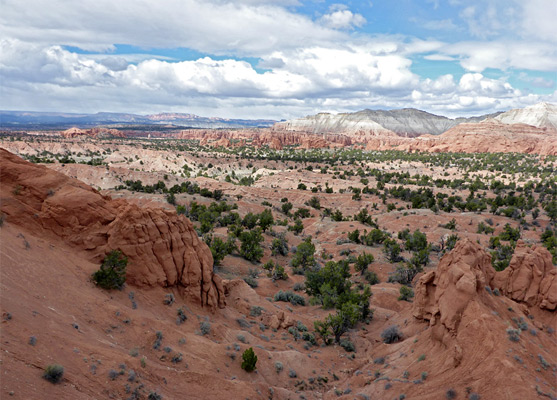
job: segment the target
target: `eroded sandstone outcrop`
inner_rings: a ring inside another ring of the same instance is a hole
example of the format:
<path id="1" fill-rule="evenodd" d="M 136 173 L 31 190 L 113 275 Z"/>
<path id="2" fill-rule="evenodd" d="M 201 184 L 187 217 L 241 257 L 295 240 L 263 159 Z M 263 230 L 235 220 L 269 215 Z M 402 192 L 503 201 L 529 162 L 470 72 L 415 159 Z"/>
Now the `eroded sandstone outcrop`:
<path id="1" fill-rule="evenodd" d="M 120 249 L 128 258 L 127 280 L 131 285 L 144 286 L 178 286 L 202 304 L 212 307 L 224 307 L 225 303 L 222 281 L 213 271 L 213 260 L 210 250 L 198 237 L 190 221 L 176 213 L 154 208 L 141 208 L 124 200 L 113 200 L 81 182 L 41 166 L 29 163 L 0 148 L 1 210 L 9 222 L 45 236 L 54 235 L 86 251 L 98 261 L 111 249 Z"/>
<path id="2" fill-rule="evenodd" d="M 498 288 L 504 295 L 518 302 L 524 303 L 529 306 L 537 306 L 542 309 L 553 311 L 557 310 L 557 269 L 552 263 L 552 257 L 548 250 L 540 245 L 534 245 L 529 247 L 521 241 L 519 241 L 509 265 L 505 270 L 496 273 L 494 281 L 494 286 Z"/>
<path id="3" fill-rule="evenodd" d="M 454 249 L 442 258 L 436 270 L 429 271 L 420 278 L 415 286 L 415 296 L 412 313 L 415 319 L 429 322 L 428 336 L 432 342 L 441 344 L 448 352 L 448 359 L 455 368 L 462 364 L 467 368 L 484 361 L 487 354 L 497 353 L 504 354 L 505 350 L 501 337 L 511 321 L 511 316 L 503 317 L 502 313 L 508 313 L 509 305 L 501 300 L 503 295 L 524 305 L 509 307 L 528 313 L 527 306 L 536 307 L 550 311 L 555 310 L 556 270 L 551 263 L 551 256 L 545 248 L 538 246 L 529 247 L 521 242 L 518 244 L 510 266 L 504 271 L 496 273 L 491 264 L 491 257 L 480 245 L 465 238 L 458 241 Z M 495 295 L 494 289 L 499 289 L 501 295 Z M 502 317 L 494 319 L 494 315 Z"/>
<path id="4" fill-rule="evenodd" d="M 477 244 L 462 238 L 451 252 L 443 257 L 436 270 L 426 273 L 418 280 L 415 290 L 415 297 L 413 311 L 414 317 L 429 321 L 431 327 L 439 326 L 443 328 L 439 333 L 443 335 L 448 334 L 454 336 L 465 313 L 473 312 L 486 294 L 485 286 L 489 284 L 495 275 L 495 270 L 491 267 L 490 255 Z"/>

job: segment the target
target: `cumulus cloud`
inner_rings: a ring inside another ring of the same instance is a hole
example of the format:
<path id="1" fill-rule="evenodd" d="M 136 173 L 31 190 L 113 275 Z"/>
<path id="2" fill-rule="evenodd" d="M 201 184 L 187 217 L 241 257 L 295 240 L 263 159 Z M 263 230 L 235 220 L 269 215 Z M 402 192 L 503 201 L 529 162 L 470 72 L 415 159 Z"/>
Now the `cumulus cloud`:
<path id="1" fill-rule="evenodd" d="M 201 115 L 230 117 L 287 118 L 323 111 L 348 111 L 377 107 L 416 107 L 443 114 L 483 112 L 532 104 L 539 100 L 556 101 L 557 92 L 543 96 L 520 92 L 503 79 L 489 79 L 481 73 L 488 68 L 557 71 L 557 48 L 551 36 L 555 28 L 549 24 L 551 12 L 543 16 L 529 5 L 547 6 L 547 0 L 524 1 L 512 0 L 506 12 L 502 0 L 450 2 L 461 9 L 461 16 L 432 22 L 430 28 L 452 28 L 452 24 L 464 21 L 476 40 L 452 43 L 394 35 L 369 35 L 353 32 L 366 23 L 365 18 L 341 5 L 333 5 L 325 15 L 310 17 L 295 12 L 299 0 L 164 0 L 154 1 L 118 0 L 83 0 L 78 2 L 30 0 L 2 0 L 0 19 L 0 79 L 2 83 L 1 109 L 61 110 L 83 112 L 106 111 L 155 112 L 160 111 L 193 112 Z M 466 72 L 461 76 L 448 74 L 431 79 L 422 78 L 412 71 L 412 59 L 417 56 L 430 61 L 459 62 Z M 150 53 L 157 49 L 186 48 L 201 53 L 196 59 L 182 61 Z M 531 21 L 521 37 L 501 38 L 510 29 L 502 22 L 508 14 L 512 27 Z M 140 49 L 136 54 L 118 54 L 115 43 L 130 45 Z M 530 78 L 531 86 L 554 87 L 554 82 L 541 78 Z M 67 46 L 75 46 L 97 53 L 83 54 Z M 543 18 L 538 27 L 533 21 L 537 18 Z"/>
<path id="2" fill-rule="evenodd" d="M 466 73 L 459 80 L 450 74 L 423 80 L 411 72 L 411 60 L 397 54 L 377 55 L 370 52 L 365 47 L 333 48 L 316 47 L 285 52 L 275 52 L 267 58 L 277 66 L 267 71 L 259 72 L 249 63 L 233 59 L 217 60 L 205 57 L 190 61 L 172 62 L 164 60 L 145 60 L 135 64 L 124 65 L 122 61 L 108 63 L 106 59 L 95 60 L 89 55 L 75 53 L 56 46 L 41 47 L 18 41 L 2 40 L 0 49 L 3 55 L 0 65 L 0 76 L 4 83 L 4 95 L 0 101 L 0 108 L 35 108 L 84 112 L 98 110 L 145 112 L 188 110 L 202 115 L 286 118 L 322 111 L 347 111 L 376 106 L 405 107 L 409 105 L 447 114 L 452 112 L 469 113 L 484 107 L 489 110 L 503 108 L 503 103 L 518 106 L 520 101 L 534 102 L 539 97 L 528 97 L 504 81 L 490 79 L 479 73 Z"/>
<path id="3" fill-rule="evenodd" d="M 46 3 L 41 0 L 3 0 L 0 16 L 0 36 L 14 38 L 35 43 L 69 45 L 95 51 L 113 49 L 114 43 L 124 43 L 147 48 L 170 48 L 183 47 L 214 54 L 256 55 L 267 52 L 269 48 L 286 48 L 297 47 L 301 41 L 308 44 L 318 44 L 346 38 L 344 33 L 316 23 L 304 15 L 292 12 L 281 6 L 292 2 L 278 1 L 273 2 L 259 1 L 176 0 L 141 1 L 129 0 L 86 0 L 78 1 L 52 0 Z"/>
<path id="4" fill-rule="evenodd" d="M 366 23 L 366 19 L 360 14 L 354 13 L 347 9 L 337 9 L 325 15 L 321 18 L 322 23 L 326 26 L 330 28 L 337 29 L 352 29 L 356 27 L 361 27 Z"/>

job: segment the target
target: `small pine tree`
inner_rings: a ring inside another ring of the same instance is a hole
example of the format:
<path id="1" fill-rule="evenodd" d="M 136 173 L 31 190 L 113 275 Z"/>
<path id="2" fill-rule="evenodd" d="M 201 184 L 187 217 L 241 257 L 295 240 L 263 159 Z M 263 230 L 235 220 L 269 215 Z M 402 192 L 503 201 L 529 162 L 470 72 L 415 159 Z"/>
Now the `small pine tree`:
<path id="1" fill-rule="evenodd" d="M 95 284 L 105 289 L 122 289 L 126 280 L 126 268 L 128 260 L 119 250 L 114 250 L 107 254 L 101 265 L 100 269 L 92 274 L 92 278 Z"/>
<path id="2" fill-rule="evenodd" d="M 250 372 L 254 371 L 256 368 L 256 363 L 258 358 L 255 354 L 252 347 L 248 348 L 250 349 L 246 349 L 242 355 L 242 359 L 243 359 L 241 366 L 245 371 Z"/>

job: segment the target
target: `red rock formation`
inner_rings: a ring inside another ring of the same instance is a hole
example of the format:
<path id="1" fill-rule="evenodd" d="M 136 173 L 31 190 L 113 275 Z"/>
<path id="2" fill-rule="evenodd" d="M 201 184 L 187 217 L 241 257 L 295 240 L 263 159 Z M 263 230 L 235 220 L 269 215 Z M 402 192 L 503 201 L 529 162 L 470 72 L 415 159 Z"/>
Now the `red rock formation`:
<path id="1" fill-rule="evenodd" d="M 231 143 L 229 139 L 227 138 L 222 138 L 209 144 L 213 147 L 223 147 L 227 148 L 231 147 Z"/>
<path id="2" fill-rule="evenodd" d="M 427 321 L 434 330 L 434 336 L 445 344 L 452 343 L 451 339 L 457 335 L 459 326 L 464 318 L 474 318 L 474 313 L 480 313 L 486 306 L 487 292 L 484 287 L 500 288 L 501 293 L 512 300 L 551 311 L 557 309 L 557 269 L 552 265 L 551 254 L 543 246 L 528 247 L 520 240 L 509 266 L 504 271 L 496 272 L 491 265 L 491 256 L 477 244 L 467 239 L 461 239 L 453 250 L 442 258 L 436 270 L 425 274 L 417 281 L 413 311 L 414 317 Z"/>
<path id="3" fill-rule="evenodd" d="M 281 150 L 283 149 L 283 145 L 282 144 L 277 138 L 273 138 L 271 141 L 271 143 L 269 145 L 270 148 L 274 150 Z"/>
<path id="4" fill-rule="evenodd" d="M 428 272 L 421 277 L 416 285 L 413 312 L 414 317 L 429 321 L 430 326 L 436 328 L 438 338 L 446 343 L 446 336 L 454 335 L 458 329 L 464 315 L 475 312 L 481 299 L 486 296 L 485 286 L 489 284 L 495 275 L 495 271 L 492 267 L 490 255 L 481 249 L 479 245 L 467 239 L 461 239 L 453 250 L 442 258 L 436 270 Z"/>
<path id="5" fill-rule="evenodd" d="M 245 145 L 245 140 L 251 140 L 251 144 L 257 147 L 268 146 L 274 149 L 281 149 L 285 146 L 299 145 L 303 148 L 317 148 L 341 146 L 348 146 L 352 144 L 352 139 L 346 135 L 332 134 L 321 135 L 311 134 L 305 132 L 285 131 L 276 131 L 268 129 L 250 129 L 228 130 L 213 130 L 191 129 L 182 131 L 178 134 L 177 138 L 182 139 L 199 140 L 201 145 L 206 145 L 214 141 L 211 145 L 219 146 L 219 143 L 227 143 L 223 140 L 227 140 L 233 145 L 240 146 Z"/>
<path id="6" fill-rule="evenodd" d="M 94 138 L 107 137 L 126 137 L 125 133 L 122 132 L 116 129 L 101 128 L 81 129 L 74 127 L 66 130 L 60 133 L 62 137 L 68 138 L 72 138 L 82 136 L 89 136 Z"/>
<path id="7" fill-rule="evenodd" d="M 100 260 L 111 249 L 120 249 L 128 258 L 127 280 L 130 284 L 141 286 L 178 286 L 203 305 L 225 307 L 224 292 L 221 279 L 213 273 L 213 260 L 210 250 L 198 237 L 190 221 L 176 213 L 154 208 L 141 208 L 124 200 L 112 200 L 79 181 L 41 166 L 27 162 L 0 148 L 1 209 L 10 222 L 28 230 L 48 236 L 53 234 L 86 251 L 96 260 Z"/>
<path id="8" fill-rule="evenodd" d="M 479 123 L 462 123 L 438 136 L 430 135 L 424 135 L 414 139 L 406 138 L 380 137 L 367 141 L 366 150 L 381 150 L 394 149 L 406 151 L 445 152 L 464 152 L 468 153 L 483 152 L 516 152 L 546 155 L 557 155 L 557 132 L 522 124 L 505 124 L 489 118 Z"/>
<path id="9" fill-rule="evenodd" d="M 516 301 L 524 303 L 530 306 L 537 306 L 542 309 L 553 311 L 557 310 L 557 270 L 552 263 L 552 257 L 547 249 L 540 245 L 526 246 L 521 240 L 517 244 L 514 254 L 509 265 L 505 270 L 496 273 L 494 281 L 494 286 L 500 289 L 503 294 Z"/>

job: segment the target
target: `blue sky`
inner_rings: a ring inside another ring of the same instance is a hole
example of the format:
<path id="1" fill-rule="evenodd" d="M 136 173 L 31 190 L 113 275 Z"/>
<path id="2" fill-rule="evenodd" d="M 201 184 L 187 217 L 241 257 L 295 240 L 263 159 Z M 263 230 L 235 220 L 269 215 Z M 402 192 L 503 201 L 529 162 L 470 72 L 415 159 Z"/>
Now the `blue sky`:
<path id="1" fill-rule="evenodd" d="M 168 111 L 237 118 L 291 118 L 321 112 L 344 112 L 365 109 L 414 107 L 446 116 L 475 115 L 525 106 L 542 101 L 557 103 L 557 2 L 553 0 L 374 0 L 368 1 L 266 0 L 84 0 L 77 2 L 58 0 L 2 0 L 0 19 L 0 109 L 44 111 L 93 112 L 101 111 L 147 113 Z"/>

